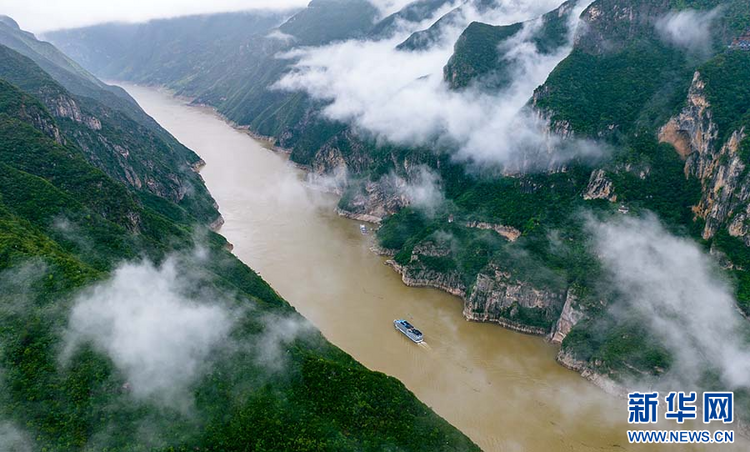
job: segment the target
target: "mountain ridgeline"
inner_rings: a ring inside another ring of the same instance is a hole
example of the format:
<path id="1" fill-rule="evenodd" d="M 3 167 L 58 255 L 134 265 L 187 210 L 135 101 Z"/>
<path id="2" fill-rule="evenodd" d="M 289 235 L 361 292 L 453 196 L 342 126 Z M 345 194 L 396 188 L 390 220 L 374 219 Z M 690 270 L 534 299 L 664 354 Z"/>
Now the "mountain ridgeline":
<path id="1" fill-rule="evenodd" d="M 98 75 L 166 86 L 202 104 L 211 105 L 233 122 L 291 151 L 291 159 L 319 176 L 348 175 L 336 188 L 342 195 L 339 212 L 350 217 L 379 222 L 378 245 L 408 285 L 438 287 L 464 299 L 464 317 L 544 336 L 561 345 L 558 361 L 581 372 L 625 383 L 634 379 L 657 381 L 674 370 L 676 352 L 636 314 L 623 317 L 626 294 L 616 291 L 591 239 L 591 217 L 609 221 L 654 213 L 671 233 L 695 241 L 709 253 L 733 289 L 738 310 L 750 316 L 750 177 L 748 173 L 750 112 L 750 53 L 737 44 L 750 28 L 749 0 L 600 0 L 578 4 L 568 1 L 538 18 L 515 23 L 485 23 L 469 20 L 478 12 L 502 7 L 491 1 L 417 1 L 381 20 L 368 2 L 315 1 L 277 25 L 262 24 L 253 12 L 232 17 L 248 22 L 241 46 L 231 46 L 208 30 L 200 45 L 210 57 L 186 66 L 179 57 L 196 44 L 192 41 L 178 42 L 158 31 L 198 21 L 219 28 L 218 18 L 186 18 L 135 25 L 108 25 L 50 33 L 46 37 Z M 512 171 L 507 168 L 476 168 L 456 158 L 457 143 L 438 140 L 408 146 L 395 144 L 348 122 L 330 119 L 325 110 L 332 100 L 305 91 L 278 90 L 277 81 L 296 70 L 294 50 L 352 40 L 388 42 L 409 24 L 421 27 L 393 47 L 417 57 L 437 46 L 444 31 L 469 19 L 443 66 L 441 92 L 480 100 L 507 91 L 516 81 L 523 62 L 512 53 L 520 48 L 541 56 L 561 55 L 542 85 L 529 92 L 521 113 L 545 124 L 544 137 L 558 137 L 544 151 L 553 156 L 567 147 L 594 143 L 607 152 L 598 160 L 575 157 L 532 171 Z M 399 188 L 424 178 L 425 171 L 434 175 L 444 200 L 427 210 Z M 699 380 L 704 387 L 722 387 L 713 369 L 707 368 Z M 149 57 L 168 40 L 175 50 L 155 61 Z M 750 412 L 747 394 L 737 392 L 744 413 Z M 110 42 L 129 50 L 126 55 L 112 49 Z M 155 36 L 149 43 L 139 41 L 140 36 Z"/>
<path id="2" fill-rule="evenodd" d="M 60 136 L 56 138 L 62 144 L 75 144 L 87 157 L 88 161 L 115 179 L 133 187 L 146 202 L 158 202 L 162 199 L 174 202 L 199 221 L 208 224 L 220 221 L 215 203 L 196 171 L 202 164 L 200 158 L 182 145 L 141 110 L 132 98 L 120 88 L 108 86 L 94 77 L 48 43 L 39 41 L 31 34 L 20 30 L 15 23 L 6 18 L 0 24 L 0 57 L 3 61 L 0 77 L 18 86 L 41 101 L 60 125 Z"/>
<path id="3" fill-rule="evenodd" d="M 479 450 L 473 443 L 424 405 L 396 379 L 367 369 L 329 343 L 252 270 L 232 255 L 226 240 L 206 227 L 217 222 L 218 212 L 199 175 L 200 159 L 151 120 L 125 92 L 104 84 L 49 45 L 20 30 L 9 18 L 0 22 L 0 313 L 0 447 L 4 450 L 165 450 Z M 154 310 L 159 310 L 158 324 L 137 324 Z M 139 331 L 153 339 L 144 350 Z"/>

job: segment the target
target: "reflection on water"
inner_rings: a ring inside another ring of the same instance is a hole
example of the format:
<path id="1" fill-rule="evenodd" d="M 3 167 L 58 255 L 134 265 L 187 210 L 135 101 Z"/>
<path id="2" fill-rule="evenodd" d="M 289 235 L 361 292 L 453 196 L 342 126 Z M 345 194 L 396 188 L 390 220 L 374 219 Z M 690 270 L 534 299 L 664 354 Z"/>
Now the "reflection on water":
<path id="1" fill-rule="evenodd" d="M 220 232 L 233 244 L 236 255 L 258 272 L 330 340 L 368 367 L 397 377 L 422 400 L 486 450 L 543 451 L 643 450 L 645 446 L 631 446 L 626 442 L 626 401 L 612 398 L 554 362 L 556 348 L 538 338 L 507 331 L 495 325 L 466 322 L 461 315 L 461 301 L 437 290 L 407 288 L 381 258 L 369 252 L 371 236 L 361 234 L 357 223 L 334 215 L 335 198 L 304 186 L 302 173 L 287 163 L 285 158 L 268 150 L 246 134 L 233 129 L 207 109 L 194 108 L 155 89 L 123 85 L 150 115 L 208 163 L 202 173 L 227 222 Z M 392 320 L 403 317 L 416 325 L 425 335 L 425 344 L 417 345 L 394 329 Z M 675 428 L 672 423 L 661 428 Z"/>

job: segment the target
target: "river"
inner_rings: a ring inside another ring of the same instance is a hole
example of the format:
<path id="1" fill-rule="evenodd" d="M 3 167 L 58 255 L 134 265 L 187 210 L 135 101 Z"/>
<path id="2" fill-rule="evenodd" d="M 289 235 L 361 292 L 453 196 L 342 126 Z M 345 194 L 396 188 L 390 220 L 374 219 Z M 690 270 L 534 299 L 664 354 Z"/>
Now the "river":
<path id="1" fill-rule="evenodd" d="M 462 316 L 462 301 L 438 290 L 405 287 L 396 273 L 384 265 L 384 259 L 369 251 L 372 237 L 361 235 L 357 223 L 335 215 L 336 198 L 306 186 L 303 172 L 290 165 L 285 157 L 268 149 L 245 133 L 234 129 L 209 109 L 193 107 L 161 90 L 121 84 L 156 121 L 208 163 L 201 173 L 227 221 L 220 231 L 234 246 L 234 254 L 255 270 L 331 341 L 369 368 L 397 377 L 424 402 L 475 441 L 485 451 L 545 451 L 644 450 L 644 446 L 629 446 L 625 433 L 628 428 L 626 401 L 611 397 L 554 361 L 557 349 L 540 338 L 509 331 L 496 325 L 467 322 Z M 393 329 L 393 318 L 408 318 L 425 333 L 426 344 L 416 345 Z M 661 428 L 674 428 L 674 424 L 666 424 Z"/>

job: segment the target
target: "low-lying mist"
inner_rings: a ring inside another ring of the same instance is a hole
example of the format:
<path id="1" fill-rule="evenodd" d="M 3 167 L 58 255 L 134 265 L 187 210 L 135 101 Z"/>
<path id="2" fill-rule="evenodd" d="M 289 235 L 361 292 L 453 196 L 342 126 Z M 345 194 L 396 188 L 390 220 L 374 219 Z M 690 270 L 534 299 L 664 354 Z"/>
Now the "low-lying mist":
<path id="1" fill-rule="evenodd" d="M 655 24 L 656 30 L 664 41 L 682 49 L 693 55 L 708 56 L 711 51 L 712 42 L 711 25 L 721 12 L 722 7 L 717 7 L 709 11 L 703 11 L 688 9 L 682 11 L 670 13 L 658 19 Z"/>
<path id="2" fill-rule="evenodd" d="M 456 159 L 479 165 L 496 164 L 535 169 L 582 155 L 589 156 L 601 152 L 597 147 L 581 143 L 563 147 L 561 141 L 549 133 L 547 122 L 525 107 L 537 87 L 543 83 L 554 68 L 570 51 L 579 15 L 591 1 L 581 0 L 570 14 L 568 44 L 552 54 L 541 54 L 531 39 L 541 25 L 541 19 L 532 20 L 558 6 L 560 1 L 502 1 L 481 12 L 470 3 L 463 6 L 441 30 L 439 39 L 427 49 L 418 51 L 398 50 L 396 46 L 414 32 L 428 27 L 444 14 L 444 9 L 420 23 L 402 22 L 401 28 L 393 37 L 382 40 L 351 40 L 322 47 L 297 49 L 283 56 L 298 59 L 293 70 L 276 84 L 277 89 L 305 91 L 314 98 L 329 102 L 322 112 L 330 119 L 349 123 L 362 133 L 403 146 L 430 146 L 454 149 Z M 509 24 L 521 21 L 529 21 L 499 52 L 513 69 L 510 83 L 499 91 L 491 92 L 474 87 L 459 91 L 452 91 L 443 80 L 443 68 L 451 57 L 456 40 L 472 20 L 493 24 Z"/>
<path id="3" fill-rule="evenodd" d="M 652 214 L 641 218 L 623 218 L 606 222 L 590 219 L 587 225 L 594 238 L 595 249 L 624 304 L 612 308 L 616 317 L 627 318 L 637 315 L 653 335 L 660 340 L 675 358 L 670 375 L 671 380 L 696 387 L 701 377 L 710 369 L 716 369 L 723 384 L 729 389 L 750 388 L 750 352 L 747 322 L 739 314 L 730 284 L 721 276 L 713 260 L 691 240 L 673 235 Z"/>
<path id="4" fill-rule="evenodd" d="M 66 365 L 82 345 L 89 344 L 109 358 L 125 379 L 125 389 L 137 399 L 150 401 L 183 411 L 189 410 L 192 404 L 191 388 L 211 368 L 214 358 L 231 356 L 237 352 L 254 357 L 256 369 L 248 368 L 247 372 L 275 373 L 285 367 L 284 346 L 314 330 L 311 325 L 299 316 L 258 311 L 252 301 L 225 290 L 218 290 L 212 283 L 213 276 L 185 264 L 212 258 L 205 248 L 199 247 L 188 256 L 174 255 L 158 266 L 148 260 L 124 263 L 115 270 L 110 278 L 86 289 L 75 298 L 63 338 L 62 365 Z M 262 327 L 259 334 L 233 334 L 248 315 Z"/>
<path id="5" fill-rule="evenodd" d="M 158 267 L 148 261 L 124 264 L 115 271 L 110 279 L 87 290 L 78 297 L 71 311 L 66 339 L 65 355 L 69 355 L 83 342 L 91 342 L 96 349 L 106 354 L 125 375 L 134 396 L 141 398 L 158 396 L 166 402 L 176 400 L 198 376 L 211 353 L 228 335 L 233 323 L 233 314 L 226 300 L 218 299 L 217 294 L 203 293 L 179 275 L 175 260 L 168 260 Z"/>
<path id="6" fill-rule="evenodd" d="M 14 424 L 9 422 L 2 422 L 0 419 L 0 450 L 7 452 L 30 452 L 33 450 L 31 441 L 28 435 Z"/>

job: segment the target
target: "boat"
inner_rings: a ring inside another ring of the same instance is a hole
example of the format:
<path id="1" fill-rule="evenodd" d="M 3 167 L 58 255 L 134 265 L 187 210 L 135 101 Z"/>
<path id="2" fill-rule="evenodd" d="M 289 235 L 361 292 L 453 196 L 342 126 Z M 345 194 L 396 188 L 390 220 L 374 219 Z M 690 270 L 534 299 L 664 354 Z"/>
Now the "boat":
<path id="1" fill-rule="evenodd" d="M 403 319 L 398 319 L 394 321 L 394 327 L 406 336 L 415 343 L 419 343 L 423 342 L 423 333 L 407 321 Z"/>
<path id="2" fill-rule="evenodd" d="M 364 235 L 368 233 L 367 228 L 364 224 L 360 224 L 359 226 L 360 232 Z"/>

